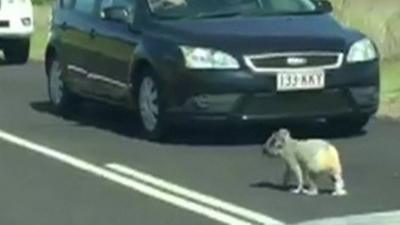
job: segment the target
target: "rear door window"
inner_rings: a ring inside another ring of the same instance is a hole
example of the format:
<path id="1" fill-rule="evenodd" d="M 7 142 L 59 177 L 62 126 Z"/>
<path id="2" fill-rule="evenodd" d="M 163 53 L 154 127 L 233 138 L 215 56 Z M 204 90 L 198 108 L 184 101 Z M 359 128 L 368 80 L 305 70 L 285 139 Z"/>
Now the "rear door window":
<path id="1" fill-rule="evenodd" d="M 136 0 L 103 0 L 100 5 L 100 9 L 103 10 L 106 8 L 111 7 L 123 7 L 127 9 L 129 16 L 128 14 L 129 20 L 128 18 L 129 23 L 133 23 L 134 17 L 135 16 Z"/>
<path id="2" fill-rule="evenodd" d="M 96 2 L 96 0 L 76 0 L 74 9 L 79 12 L 86 14 L 90 14 L 89 15 L 93 14 L 95 8 Z"/>
<path id="3" fill-rule="evenodd" d="M 134 0 L 103 0 L 101 4 L 101 6 L 103 9 L 107 7 L 116 6 L 124 7 L 128 8 L 132 8 L 135 2 Z"/>
<path id="4" fill-rule="evenodd" d="M 60 4 L 61 8 L 66 9 L 72 9 L 74 5 L 75 1 L 76 0 L 60 0 Z"/>

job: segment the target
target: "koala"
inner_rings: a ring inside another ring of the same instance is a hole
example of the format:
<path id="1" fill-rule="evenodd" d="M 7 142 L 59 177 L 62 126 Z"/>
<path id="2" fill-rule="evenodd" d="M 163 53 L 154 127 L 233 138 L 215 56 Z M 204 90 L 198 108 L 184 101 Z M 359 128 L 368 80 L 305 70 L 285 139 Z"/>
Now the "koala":
<path id="1" fill-rule="evenodd" d="M 283 185 L 287 186 L 289 183 L 291 175 L 294 174 L 297 179 L 298 185 L 292 192 L 297 194 L 302 193 L 309 195 L 318 195 L 318 187 L 316 183 L 316 179 L 318 175 L 323 174 L 329 175 L 334 183 L 334 190 L 332 195 L 337 196 L 343 196 L 347 194 L 342 174 L 343 174 L 342 167 L 338 151 L 334 146 L 326 141 L 318 139 L 298 140 L 292 138 L 290 132 L 286 129 L 281 129 L 278 131 L 273 133 L 263 146 L 263 154 L 272 157 L 282 158 L 287 166 L 283 178 Z M 308 181 L 309 188 L 308 190 L 304 188 L 304 180 Z"/>

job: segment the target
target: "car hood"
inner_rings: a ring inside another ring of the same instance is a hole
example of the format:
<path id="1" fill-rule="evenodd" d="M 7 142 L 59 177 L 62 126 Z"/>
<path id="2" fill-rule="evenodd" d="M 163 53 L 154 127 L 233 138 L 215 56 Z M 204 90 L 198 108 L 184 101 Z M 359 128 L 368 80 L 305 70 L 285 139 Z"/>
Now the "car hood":
<path id="1" fill-rule="evenodd" d="M 230 51 L 239 51 L 242 53 L 253 54 L 261 52 L 294 51 L 344 51 L 350 41 L 357 38 L 350 32 L 344 28 L 331 16 L 326 13 L 321 15 L 293 16 L 279 16 L 269 17 L 247 18 L 211 19 L 193 20 L 164 21 L 157 24 L 157 30 L 164 35 L 173 39 L 180 44 L 218 48 Z"/>

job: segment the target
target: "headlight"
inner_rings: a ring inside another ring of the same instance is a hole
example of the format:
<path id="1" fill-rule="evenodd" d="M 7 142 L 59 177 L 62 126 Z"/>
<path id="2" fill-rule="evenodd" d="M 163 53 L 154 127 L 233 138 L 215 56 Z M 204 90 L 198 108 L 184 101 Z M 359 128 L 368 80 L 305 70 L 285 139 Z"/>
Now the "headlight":
<path id="1" fill-rule="evenodd" d="M 238 61 L 232 56 L 228 54 L 221 51 L 210 49 L 185 46 L 179 46 L 184 56 L 185 60 L 185 64 L 187 68 L 194 69 L 239 69 L 240 67 Z"/>
<path id="2" fill-rule="evenodd" d="M 8 0 L 9 5 L 10 4 L 17 3 L 26 3 L 26 0 Z"/>
<path id="3" fill-rule="evenodd" d="M 362 39 L 362 40 L 355 42 L 351 47 L 348 54 L 347 58 L 347 62 L 352 63 L 369 61 L 377 58 L 377 52 L 371 40 L 367 39 Z"/>

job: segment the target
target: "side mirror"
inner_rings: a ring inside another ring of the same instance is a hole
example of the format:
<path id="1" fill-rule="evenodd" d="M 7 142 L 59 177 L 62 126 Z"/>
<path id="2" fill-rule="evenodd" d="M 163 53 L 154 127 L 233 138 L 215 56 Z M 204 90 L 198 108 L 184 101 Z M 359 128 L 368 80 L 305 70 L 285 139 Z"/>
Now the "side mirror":
<path id="1" fill-rule="evenodd" d="M 113 7 L 108 7 L 102 10 L 101 15 L 102 19 L 111 21 L 120 22 L 128 22 L 129 16 L 129 12 L 127 8 L 119 6 L 111 6 Z"/>
<path id="2" fill-rule="evenodd" d="M 316 0 L 314 1 L 316 5 L 318 10 L 324 12 L 329 13 L 333 11 L 334 9 L 331 2 L 328 0 Z"/>

